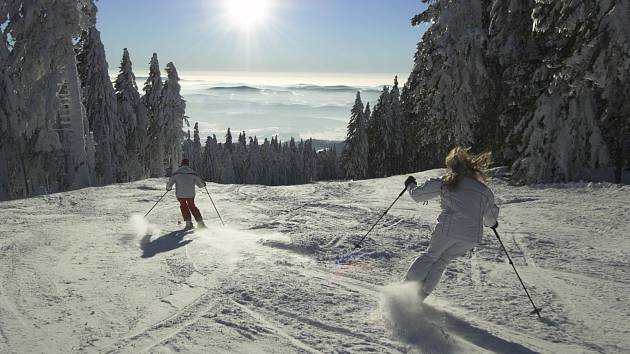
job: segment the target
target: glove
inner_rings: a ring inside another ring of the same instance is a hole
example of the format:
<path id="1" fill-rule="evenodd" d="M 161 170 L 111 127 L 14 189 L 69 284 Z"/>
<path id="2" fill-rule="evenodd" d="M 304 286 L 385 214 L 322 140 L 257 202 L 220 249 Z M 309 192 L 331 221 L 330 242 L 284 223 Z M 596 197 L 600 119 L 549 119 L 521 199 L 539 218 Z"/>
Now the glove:
<path id="1" fill-rule="evenodd" d="M 417 184 L 416 181 L 416 180 L 413 176 L 409 176 L 405 181 L 404 183 L 406 188 L 410 187 L 408 186 L 413 183 L 413 184 Z"/>
<path id="2" fill-rule="evenodd" d="M 204 187 L 208 186 L 207 185 L 206 182 L 203 182 Z"/>
<path id="3" fill-rule="evenodd" d="M 499 224 L 498 225 L 498 221 L 496 221 L 494 226 L 491 227 L 491 229 L 495 229 L 498 228 Z"/>

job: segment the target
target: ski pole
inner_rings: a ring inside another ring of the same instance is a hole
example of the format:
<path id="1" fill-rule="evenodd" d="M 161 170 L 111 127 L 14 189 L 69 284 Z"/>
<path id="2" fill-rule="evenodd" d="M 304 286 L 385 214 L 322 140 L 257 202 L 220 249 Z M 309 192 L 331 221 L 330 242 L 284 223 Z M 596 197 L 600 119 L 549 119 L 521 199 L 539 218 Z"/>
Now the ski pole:
<path id="1" fill-rule="evenodd" d="M 536 313 L 539 319 L 542 320 L 542 318 L 540 314 L 541 308 L 536 307 L 536 306 L 533 301 L 520 276 L 517 271 L 515 266 L 509 255 L 496 230 L 496 228 L 492 228 L 496 237 L 498 240 L 508 259 L 510 264 L 514 270 L 526 294 L 534 309 L 530 314 Z"/>
<path id="2" fill-rule="evenodd" d="M 367 232 L 355 245 L 355 249 L 361 247 L 361 244 L 367 236 L 374 228 L 378 223 L 388 212 L 398 200 L 405 192 L 406 192 L 407 188 L 406 186 L 392 203 L 372 226 Z"/>
<path id="3" fill-rule="evenodd" d="M 204 185 L 204 187 L 210 199 L 217 214 L 223 226 L 225 226 L 225 225 L 217 208 L 209 192 L 208 191 L 207 186 Z"/>
<path id="4" fill-rule="evenodd" d="M 164 197 L 169 191 L 170 193 L 170 190 L 167 190 L 158 200 L 153 206 L 144 216 L 145 219 L 148 215 L 157 205 Z"/>

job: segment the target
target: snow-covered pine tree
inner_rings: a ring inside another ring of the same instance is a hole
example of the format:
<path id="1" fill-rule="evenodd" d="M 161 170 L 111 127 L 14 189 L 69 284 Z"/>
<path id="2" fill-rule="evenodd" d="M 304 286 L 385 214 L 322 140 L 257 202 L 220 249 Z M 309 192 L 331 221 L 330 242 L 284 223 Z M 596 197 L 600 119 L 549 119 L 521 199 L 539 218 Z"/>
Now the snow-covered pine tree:
<path id="1" fill-rule="evenodd" d="M 288 144 L 286 151 L 286 160 L 287 164 L 286 168 L 287 172 L 287 184 L 292 185 L 299 184 L 303 183 L 301 177 L 303 174 L 303 161 L 301 160 L 302 156 L 299 151 L 298 147 L 293 137 L 291 137 Z"/>
<path id="2" fill-rule="evenodd" d="M 286 183 L 286 179 L 284 166 L 282 147 L 277 136 L 271 138 L 271 150 L 272 148 L 271 157 L 271 185 L 282 185 Z"/>
<path id="3" fill-rule="evenodd" d="M 414 69 L 401 95 L 407 130 L 406 146 L 416 143 L 420 153 L 410 165 L 415 169 L 439 166 L 446 151 L 454 144 L 463 145 L 473 144 L 477 150 L 491 149 L 499 163 L 511 163 L 514 178 L 526 182 L 542 182 L 605 178 L 620 180 L 622 170 L 628 167 L 630 145 L 628 69 L 629 5 L 627 1 L 616 0 L 595 2 L 567 0 L 551 1 L 534 0 L 520 1 L 483 0 L 458 2 L 422 0 L 429 5 L 427 10 L 413 19 L 412 24 L 432 23 L 418 46 Z"/>
<path id="4" fill-rule="evenodd" d="M 160 101 L 159 120 L 164 123 L 163 127 L 164 163 L 164 168 L 168 171 L 175 171 L 178 167 L 182 157 L 182 142 L 184 137 L 183 130 L 184 122 L 188 127 L 189 125 L 185 112 L 186 103 L 180 93 L 181 89 L 179 82 L 180 79 L 175 66 L 171 61 L 166 66 L 166 71 L 168 76 L 161 93 Z"/>
<path id="5" fill-rule="evenodd" d="M 220 174 L 220 182 L 224 184 L 231 184 L 235 183 L 236 177 L 235 178 L 234 168 L 232 160 L 232 154 L 228 149 L 224 147 L 222 151 L 222 155 L 220 157 L 222 160 Z"/>
<path id="6" fill-rule="evenodd" d="M 114 85 L 115 92 L 118 104 L 118 110 L 120 119 L 126 130 L 127 142 L 126 140 L 127 161 L 122 165 L 127 174 L 127 180 L 130 181 L 146 178 L 148 174 L 146 164 L 147 159 L 145 155 L 148 141 L 147 137 L 148 121 L 146 107 L 141 103 L 135 76 L 132 70 L 132 65 L 127 48 L 124 48 L 119 72 Z"/>
<path id="7" fill-rule="evenodd" d="M 363 149 L 365 149 L 367 157 L 366 158 L 366 167 L 365 174 L 363 178 L 367 178 L 371 176 L 372 172 L 370 169 L 372 165 L 372 158 L 370 154 L 370 147 L 371 143 L 370 138 L 371 135 L 370 128 L 372 113 L 370 105 L 370 102 L 367 102 L 365 106 L 363 117 L 363 121 L 365 133 L 365 139 Z"/>
<path id="8" fill-rule="evenodd" d="M 247 175 L 248 165 L 248 158 L 247 145 L 246 134 L 244 131 L 240 133 L 239 132 L 238 141 L 232 155 L 232 159 L 235 177 L 235 182 L 240 184 L 244 183 Z"/>
<path id="9" fill-rule="evenodd" d="M 201 167 L 201 171 L 199 171 L 206 181 L 207 180 L 214 182 L 221 182 L 221 171 L 222 169 L 221 165 L 223 152 L 222 149 L 222 145 L 217 142 L 216 135 L 207 138 L 202 157 Z"/>
<path id="10" fill-rule="evenodd" d="M 214 182 L 212 174 L 211 149 L 212 139 L 209 135 L 207 138 L 201 154 L 201 158 L 200 162 L 201 164 L 198 172 L 204 180 Z"/>
<path id="11" fill-rule="evenodd" d="M 388 166 L 388 162 L 391 143 L 394 139 L 391 121 L 391 115 L 390 94 L 388 86 L 384 86 L 368 122 L 369 160 L 369 166 L 370 176 L 378 178 L 386 177 L 389 171 Z"/>
<path id="12" fill-rule="evenodd" d="M 337 162 L 337 154 L 334 144 L 332 148 L 326 148 L 322 150 L 317 153 L 317 160 L 316 164 L 317 168 L 317 180 L 334 180 L 339 178 L 340 169 Z"/>
<path id="13" fill-rule="evenodd" d="M 403 103 L 407 123 L 414 132 L 411 143 L 418 152 L 415 165 L 425 168 L 434 168 L 442 165 L 444 156 L 455 145 L 469 146 L 475 143 L 474 137 L 487 118 L 486 107 L 490 98 L 489 77 L 486 67 L 485 58 L 487 47 L 487 31 L 484 26 L 486 6 L 489 0 L 464 0 L 460 1 L 440 0 L 421 0 L 429 5 L 426 10 L 412 19 L 412 24 L 430 23 L 431 25 L 418 44 L 414 68 L 404 88 L 409 91 L 402 96 L 407 100 Z M 477 142 L 476 147 L 480 149 L 484 148 L 483 142 Z"/>
<path id="14" fill-rule="evenodd" d="M 561 0 L 553 2 L 537 2 L 533 12 L 535 36 L 544 44 L 545 55 L 538 75 L 549 84 L 539 97 L 532 118 L 519 126 L 523 141 L 519 158 L 513 166 L 514 177 L 527 182 L 562 181 L 597 178 L 602 168 L 607 169 L 615 164 L 610 160 L 623 154 L 623 136 L 625 122 L 628 118 L 628 106 L 621 103 L 629 100 L 627 87 L 630 49 L 628 23 L 629 9 L 627 1 L 614 1 L 598 2 Z"/>
<path id="15" fill-rule="evenodd" d="M 193 141 L 191 161 L 192 168 L 197 171 L 201 170 L 202 162 L 201 164 L 202 158 L 202 150 L 200 137 L 199 132 L 198 122 L 196 122 L 194 126 Z"/>
<path id="16" fill-rule="evenodd" d="M 267 185 L 272 185 L 272 180 L 271 176 L 272 170 L 272 150 L 270 141 L 266 137 L 261 147 L 260 160 L 261 158 L 260 167 L 261 170 L 260 175 L 260 184 Z"/>
<path id="17" fill-rule="evenodd" d="M 228 150 L 230 154 L 233 152 L 233 148 L 232 137 L 231 132 L 229 127 L 225 136 L 225 142 L 224 149 Z"/>
<path id="18" fill-rule="evenodd" d="M 487 107 L 489 114 L 483 124 L 485 129 L 479 129 L 475 137 L 475 141 L 484 141 L 486 146 L 492 151 L 494 160 L 498 163 L 511 165 L 518 156 L 518 147 L 521 142 L 521 134 L 513 134 L 514 128 L 522 121 L 531 119 L 532 113 L 535 107 L 537 97 L 544 88 L 540 81 L 535 74 L 540 67 L 541 55 L 540 47 L 532 33 L 533 21 L 531 15 L 536 0 L 518 1 L 498 1 L 494 0 L 489 8 L 488 15 L 489 19 L 488 38 L 487 67 L 491 80 L 488 87 L 493 91 L 491 95 L 491 104 Z"/>
<path id="19" fill-rule="evenodd" d="M 304 144 L 303 152 L 304 172 L 305 183 L 310 183 L 315 180 L 316 176 L 316 154 L 313 147 L 312 139 L 308 139 Z M 365 132 L 364 136 L 365 140 L 365 148 L 367 152 L 367 135 Z M 366 162 L 366 168 L 367 166 L 367 160 Z M 364 130 L 366 129 L 364 125 Z"/>
<path id="20" fill-rule="evenodd" d="M 193 142 L 191 138 L 190 131 L 189 129 L 185 134 L 185 138 L 182 144 L 182 153 L 181 157 L 189 159 L 189 163 L 193 164 L 192 163 L 192 160 Z"/>
<path id="21" fill-rule="evenodd" d="M 157 54 L 153 53 L 150 63 L 149 75 L 143 87 L 144 95 L 140 98 L 147 112 L 148 130 L 148 142 L 145 156 L 146 160 L 145 164 L 149 170 L 150 177 L 162 177 L 165 175 L 164 160 L 164 127 L 165 123 L 163 120 L 165 116 L 160 114 L 160 100 L 163 83 L 162 83 Z"/>
<path id="22" fill-rule="evenodd" d="M 400 98 L 400 93 L 398 83 L 398 78 L 396 75 L 394 79 L 394 84 L 391 89 L 389 95 L 391 112 L 389 121 L 391 133 L 391 141 L 389 141 L 389 152 L 388 156 L 389 164 L 389 174 L 391 175 L 400 174 L 405 172 L 405 160 L 403 154 L 404 137 L 403 124 L 403 116 Z"/>
<path id="23" fill-rule="evenodd" d="M 90 128 L 93 133 L 96 144 L 95 163 L 96 182 L 100 184 L 110 184 L 114 182 L 121 182 L 128 179 L 123 165 L 127 158 L 126 147 L 126 131 L 118 115 L 118 108 L 114 90 L 109 76 L 104 47 L 100 38 L 100 32 L 93 27 L 82 33 L 78 46 L 77 67 L 81 83 L 84 104 Z"/>
<path id="24" fill-rule="evenodd" d="M 234 169 L 233 158 L 233 154 L 235 150 L 234 144 L 232 138 L 231 130 L 229 127 L 225 136 L 225 143 L 220 145 L 220 153 L 221 153 L 218 157 L 220 161 L 221 166 L 220 175 L 220 183 L 229 184 L 236 183 L 236 177 Z"/>
<path id="25" fill-rule="evenodd" d="M 17 120 L 21 124 L 13 129 L 20 134 L 19 140 L 24 144 L 16 144 L 22 177 L 11 182 L 27 195 L 52 192 L 91 185 L 90 163 L 88 151 L 90 150 L 86 116 L 81 103 L 81 92 L 78 79 L 73 41 L 83 29 L 93 26 L 95 19 L 95 6 L 91 0 L 70 1 L 35 0 L 30 2 L 18 1 L 6 1 L 2 3 L 2 21 L 9 20 L 0 27 L 4 39 L 10 36 L 12 40 L 7 68 L 20 101 Z"/>
<path id="26" fill-rule="evenodd" d="M 248 167 L 247 174 L 245 178 L 245 183 L 250 184 L 260 184 L 262 179 L 262 168 L 261 149 L 259 145 L 258 140 L 255 135 L 254 138 L 250 137 L 248 151 Z"/>
<path id="27" fill-rule="evenodd" d="M 354 104 L 352 108 L 347 130 L 347 135 L 345 141 L 345 146 L 342 155 L 342 167 L 345 173 L 345 177 L 356 180 L 366 178 L 367 176 L 368 149 L 367 140 L 367 132 L 364 114 L 364 107 L 361 98 L 360 92 L 357 92 Z"/>
<path id="28" fill-rule="evenodd" d="M 20 161 L 20 151 L 24 151 L 23 140 L 19 138 L 21 133 L 25 128 L 24 123 L 18 120 L 18 113 L 22 108 L 20 107 L 21 103 L 16 91 L 14 82 L 10 76 L 9 65 L 9 45 L 7 35 L 0 23 L 0 200 L 6 200 L 14 197 L 27 195 L 26 186 L 26 175 L 22 168 Z M 7 3 L 0 5 L 0 18 L 7 18 Z"/>

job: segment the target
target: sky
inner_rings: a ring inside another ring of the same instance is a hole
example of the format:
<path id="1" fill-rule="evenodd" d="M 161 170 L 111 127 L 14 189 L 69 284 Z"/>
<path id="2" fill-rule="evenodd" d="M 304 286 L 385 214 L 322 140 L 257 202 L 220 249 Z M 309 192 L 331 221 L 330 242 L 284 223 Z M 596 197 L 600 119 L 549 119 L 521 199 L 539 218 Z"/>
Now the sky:
<path id="1" fill-rule="evenodd" d="M 249 0 L 99 0 L 98 5 L 97 27 L 100 31 L 111 70 L 117 70 L 124 47 L 129 49 L 136 74 L 141 76 L 141 68 L 147 66 L 152 53 L 157 52 L 162 67 L 170 61 L 174 62 L 179 71 L 300 72 L 353 73 L 408 73 L 412 70 L 414 50 L 424 28 L 410 26 L 410 19 L 426 6 L 419 0 L 268 0 L 269 7 L 263 11 L 255 11 L 253 15 L 263 12 L 267 14 L 256 25 L 244 26 L 228 16 L 228 3 Z"/>

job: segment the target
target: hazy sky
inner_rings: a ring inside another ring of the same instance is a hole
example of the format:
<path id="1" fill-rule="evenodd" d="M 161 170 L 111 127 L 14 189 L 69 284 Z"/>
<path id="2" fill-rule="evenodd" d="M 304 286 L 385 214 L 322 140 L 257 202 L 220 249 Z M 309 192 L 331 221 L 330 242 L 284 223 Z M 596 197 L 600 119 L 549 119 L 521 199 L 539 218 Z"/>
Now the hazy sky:
<path id="1" fill-rule="evenodd" d="M 152 52 L 157 52 L 162 67 L 172 60 L 180 70 L 318 72 L 407 73 L 411 70 L 416 45 L 424 28 L 411 27 L 410 19 L 425 7 L 420 0 L 264 0 L 270 4 L 265 17 L 247 30 L 227 14 L 229 1 L 253 1 L 244 0 L 101 0 L 96 3 L 99 9 L 97 27 L 101 32 L 110 68 L 114 70 L 118 67 L 123 47 L 129 49 L 136 73 L 140 75 L 143 67 L 147 66 Z M 249 16 L 256 16 L 260 10 Z"/>

